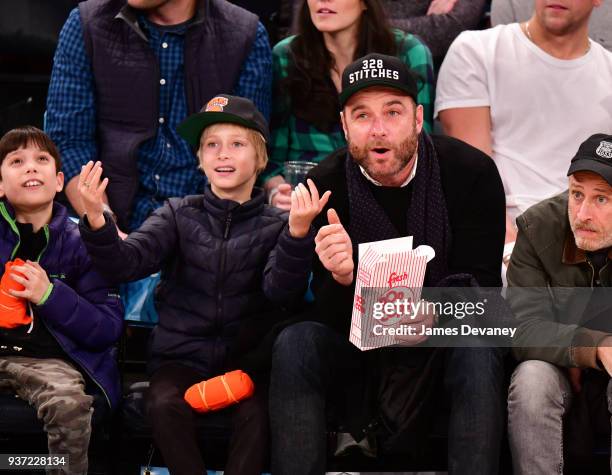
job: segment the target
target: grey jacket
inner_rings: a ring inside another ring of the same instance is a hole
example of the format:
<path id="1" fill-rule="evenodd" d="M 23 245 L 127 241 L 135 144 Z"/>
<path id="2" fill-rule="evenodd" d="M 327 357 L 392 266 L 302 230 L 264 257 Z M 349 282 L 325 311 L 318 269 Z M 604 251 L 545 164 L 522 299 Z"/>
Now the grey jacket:
<path id="1" fill-rule="evenodd" d="M 594 269 L 585 252 L 576 246 L 567 215 L 568 191 L 546 200 L 530 208 L 517 219 L 518 235 L 507 273 L 508 285 L 508 301 L 519 322 L 515 343 L 514 353 L 518 360 L 539 359 L 564 367 L 590 367 L 599 369 L 596 356 L 597 346 L 608 333 L 581 327 L 580 320 L 589 302 L 587 292 L 577 288 L 592 287 L 595 278 Z M 600 271 L 598 276 L 603 287 L 612 287 L 612 265 L 609 261 Z M 608 255 L 612 259 L 612 249 Z"/>

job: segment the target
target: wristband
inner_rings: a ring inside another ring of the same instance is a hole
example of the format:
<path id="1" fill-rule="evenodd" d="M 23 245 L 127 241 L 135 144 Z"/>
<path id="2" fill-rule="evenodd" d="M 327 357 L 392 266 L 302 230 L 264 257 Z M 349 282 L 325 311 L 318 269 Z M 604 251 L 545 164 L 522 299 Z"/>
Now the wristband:
<path id="1" fill-rule="evenodd" d="M 40 301 L 37 305 L 37 306 L 41 306 L 45 304 L 47 301 L 54 287 L 53 283 L 50 282 L 48 287 Z"/>

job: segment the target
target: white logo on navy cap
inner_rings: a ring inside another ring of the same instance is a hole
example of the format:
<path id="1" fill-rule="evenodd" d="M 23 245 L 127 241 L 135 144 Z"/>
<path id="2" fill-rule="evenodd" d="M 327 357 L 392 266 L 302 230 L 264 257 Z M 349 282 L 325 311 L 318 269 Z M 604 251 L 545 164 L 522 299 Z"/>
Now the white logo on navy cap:
<path id="1" fill-rule="evenodd" d="M 349 84 L 352 84 L 358 81 L 366 79 L 382 79 L 399 80 L 399 71 L 385 67 L 384 63 L 382 59 L 371 59 L 367 60 L 363 60 L 362 65 L 360 70 L 354 72 L 349 75 Z"/>
<path id="2" fill-rule="evenodd" d="M 595 153 L 601 157 L 604 158 L 608 159 L 612 159 L 612 142 L 602 141 L 601 141 Z"/>

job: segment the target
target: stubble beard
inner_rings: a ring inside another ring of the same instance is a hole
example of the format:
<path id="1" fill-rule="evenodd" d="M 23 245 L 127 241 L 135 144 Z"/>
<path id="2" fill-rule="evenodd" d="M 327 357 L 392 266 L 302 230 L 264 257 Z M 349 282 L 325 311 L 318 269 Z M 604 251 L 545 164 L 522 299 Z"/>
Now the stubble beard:
<path id="1" fill-rule="evenodd" d="M 413 126 L 412 134 L 403 141 L 397 145 L 384 140 L 374 140 L 368 141 L 364 148 L 352 143 L 349 137 L 349 151 L 354 161 L 364 169 L 370 177 L 381 183 L 389 182 L 408 166 L 417 151 L 418 141 L 418 136 L 416 132 L 416 126 Z M 369 158 L 369 151 L 374 148 L 386 148 L 393 151 L 393 162 L 388 170 L 382 171 L 377 170 L 378 167 L 373 163 L 375 159 Z"/>

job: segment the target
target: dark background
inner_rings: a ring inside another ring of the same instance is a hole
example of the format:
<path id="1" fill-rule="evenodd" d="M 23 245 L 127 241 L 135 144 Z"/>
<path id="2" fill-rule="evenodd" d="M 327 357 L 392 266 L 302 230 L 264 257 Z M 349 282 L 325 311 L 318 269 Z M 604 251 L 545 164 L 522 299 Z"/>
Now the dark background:
<path id="1" fill-rule="evenodd" d="M 78 4 L 80 0 L 0 0 L 0 136 L 12 128 L 28 124 L 42 128 L 48 86 L 54 53 L 60 31 L 71 10 Z M 237 0 L 233 2 L 259 15 L 269 32 L 272 45 L 277 38 L 279 0 Z"/>

